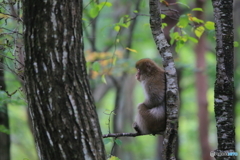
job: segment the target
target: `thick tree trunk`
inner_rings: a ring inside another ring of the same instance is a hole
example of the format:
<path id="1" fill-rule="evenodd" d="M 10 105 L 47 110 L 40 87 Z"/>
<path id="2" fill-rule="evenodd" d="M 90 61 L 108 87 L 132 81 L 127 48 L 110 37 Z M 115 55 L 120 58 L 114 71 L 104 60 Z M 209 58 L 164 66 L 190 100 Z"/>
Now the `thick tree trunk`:
<path id="1" fill-rule="evenodd" d="M 195 48 L 196 58 L 196 66 L 197 70 L 196 75 L 196 83 L 197 99 L 198 107 L 199 135 L 199 139 L 201 150 L 201 155 L 203 160 L 211 160 L 210 153 L 211 150 L 210 147 L 208 139 L 208 130 L 209 126 L 208 111 L 207 90 L 207 79 L 205 71 L 206 67 L 205 56 L 206 49 L 206 45 L 205 41 L 206 41 L 205 35 L 202 35 L 198 43 Z M 196 0 L 196 8 L 204 8 L 204 5 L 205 1 L 203 0 Z M 196 17 L 200 19 L 204 19 L 204 12 L 196 12 Z"/>
<path id="2" fill-rule="evenodd" d="M 215 93 L 215 109 L 215 114 L 217 126 L 218 144 L 218 148 L 215 152 L 215 159 L 236 159 L 236 156 L 220 156 L 224 153 L 228 153 L 235 152 L 235 131 L 234 122 L 233 97 L 234 93 L 233 68 L 234 53 L 233 49 L 233 22 L 232 18 L 233 0 L 212 0 L 213 4 L 216 32 L 217 44 L 216 49 L 217 65 L 216 70 Z"/>
<path id="3" fill-rule="evenodd" d="M 10 160 L 10 134 L 5 133 L 1 132 L 0 133 L 0 160 Z M 1 102 L 0 103 L 0 125 L 2 125 L 7 129 L 9 129 L 9 119 L 8 114 L 7 103 L 6 105 L 3 101 Z M 2 66 L 3 60 L 4 59 L 0 57 L 0 91 L 5 91 L 6 89 L 6 87 L 4 79 L 4 70 Z"/>
<path id="4" fill-rule="evenodd" d="M 30 113 L 32 120 L 35 140 L 39 157 L 43 160 L 77 160 L 88 159 L 105 160 L 105 153 L 99 124 L 91 92 L 90 92 L 85 65 L 85 60 L 83 50 L 82 27 L 82 1 L 65 0 L 61 1 L 38 1 L 24 0 L 23 4 L 24 8 L 24 18 L 25 32 L 24 36 L 26 53 L 25 58 L 25 87 Z"/>

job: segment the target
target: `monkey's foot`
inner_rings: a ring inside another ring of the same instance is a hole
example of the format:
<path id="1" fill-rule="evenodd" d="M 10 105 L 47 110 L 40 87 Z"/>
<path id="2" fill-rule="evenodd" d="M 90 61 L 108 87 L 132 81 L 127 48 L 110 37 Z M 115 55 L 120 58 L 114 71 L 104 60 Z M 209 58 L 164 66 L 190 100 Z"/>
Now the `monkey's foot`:
<path id="1" fill-rule="evenodd" d="M 141 132 L 136 122 L 133 123 L 133 127 L 139 135 L 140 133 L 141 135 Z"/>

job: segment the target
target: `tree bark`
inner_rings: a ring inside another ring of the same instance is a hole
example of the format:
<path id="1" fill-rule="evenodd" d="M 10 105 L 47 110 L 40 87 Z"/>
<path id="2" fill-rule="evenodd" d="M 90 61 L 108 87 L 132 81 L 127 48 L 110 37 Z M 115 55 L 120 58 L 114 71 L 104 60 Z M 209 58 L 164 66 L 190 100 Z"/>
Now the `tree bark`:
<path id="1" fill-rule="evenodd" d="M 0 132 L 0 159 L 3 160 L 10 160 L 10 135 L 6 133 Z M 0 101 L 0 125 L 2 125 L 7 129 L 9 129 L 9 120 L 7 104 L 2 101 L 1 103 Z M 6 87 L 4 79 L 4 71 L 3 66 L 2 64 L 4 59 L 1 56 L 0 59 L 0 91 L 5 91 L 6 89 Z"/>
<path id="2" fill-rule="evenodd" d="M 205 44 L 206 39 L 204 33 L 200 38 L 198 43 L 195 48 L 196 58 L 196 70 L 197 68 L 196 77 L 196 87 L 197 97 L 198 111 L 198 115 L 199 127 L 198 125 L 199 133 L 199 140 L 201 149 L 201 153 L 202 159 L 207 160 L 211 160 L 210 153 L 211 150 L 210 147 L 208 139 L 209 138 L 208 133 L 209 124 L 208 113 L 207 89 L 207 79 L 205 71 L 206 71 L 206 63 L 205 61 L 206 43 Z M 196 0 L 196 8 L 204 8 L 205 0 Z M 204 12 L 196 12 L 196 17 L 200 19 L 204 19 Z"/>
<path id="3" fill-rule="evenodd" d="M 24 12 L 24 21 L 25 31 L 24 36 L 26 56 L 25 57 L 25 71 L 24 75 L 25 81 L 25 88 L 28 104 L 33 125 L 34 135 L 38 153 L 40 159 L 45 160 L 51 159 L 66 160 L 94 159 L 99 160 L 105 160 L 105 152 L 102 140 L 102 133 L 101 133 L 92 95 L 90 89 L 86 70 L 85 59 L 83 51 L 82 22 L 82 1 L 65 0 L 61 1 L 39 1 L 23 0 Z"/>
<path id="4" fill-rule="evenodd" d="M 164 134 L 163 147 L 163 159 L 166 160 L 175 160 L 176 158 L 175 152 L 177 144 L 178 126 L 178 115 L 179 99 L 179 95 L 177 81 L 177 73 L 174 64 L 172 53 L 170 50 L 170 45 L 168 44 L 161 28 L 162 24 L 161 18 L 160 13 L 161 15 L 160 5 L 159 1 L 154 0 L 150 0 L 149 2 L 150 10 L 150 24 L 154 40 L 156 44 L 160 54 L 162 56 L 163 60 L 163 64 L 166 74 L 166 110 L 167 120 L 166 129 Z"/>
<path id="5" fill-rule="evenodd" d="M 218 144 L 218 148 L 215 152 L 215 159 L 236 159 L 236 156 L 220 156 L 218 153 L 222 154 L 223 153 L 235 152 L 235 135 L 234 116 L 233 104 L 234 86 L 233 75 L 234 77 L 233 70 L 234 51 L 233 44 L 233 17 L 232 13 L 233 5 L 233 0 L 212 0 L 214 11 L 215 26 L 217 42 L 216 47 L 216 56 L 217 60 L 216 73 L 216 77 L 214 95 L 215 100 L 214 103 L 215 116 L 217 125 Z"/>

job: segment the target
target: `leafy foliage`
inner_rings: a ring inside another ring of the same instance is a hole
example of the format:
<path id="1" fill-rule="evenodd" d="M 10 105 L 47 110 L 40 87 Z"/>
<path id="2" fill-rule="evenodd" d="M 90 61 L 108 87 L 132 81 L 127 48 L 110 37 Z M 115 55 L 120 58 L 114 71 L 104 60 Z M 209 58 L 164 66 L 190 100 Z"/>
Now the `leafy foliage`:
<path id="1" fill-rule="evenodd" d="M 134 62 L 126 60 L 123 59 L 123 52 L 122 52 L 119 50 L 118 50 L 114 52 L 116 53 L 104 52 L 96 52 L 86 51 L 86 54 L 87 66 L 89 74 L 92 79 L 100 78 L 103 83 L 106 83 L 105 75 L 118 75 L 125 71 L 131 72 L 131 70 L 134 70 L 133 65 L 134 67 Z M 126 50 L 128 50 L 134 53 L 137 53 L 137 50 L 129 48 L 126 48 Z"/>
<path id="2" fill-rule="evenodd" d="M 114 29 L 116 32 L 119 32 L 121 28 L 121 27 L 128 28 L 130 26 L 131 22 L 131 17 L 130 19 L 129 15 L 125 15 L 121 17 L 119 22 L 115 24 Z"/>
<path id="3" fill-rule="evenodd" d="M 205 33 L 203 32 L 213 32 L 215 31 L 214 22 L 208 21 L 204 22 L 206 21 L 196 18 L 198 17 L 193 16 L 192 12 L 196 11 L 200 11 L 202 12 L 204 11 L 200 8 L 193 8 L 190 13 L 185 14 L 180 16 L 177 24 L 171 31 L 170 35 L 171 39 L 170 44 L 176 44 L 176 49 L 175 47 L 176 52 L 179 52 L 182 47 L 189 41 L 193 42 L 194 43 L 198 43 L 198 39 Z M 188 32 L 191 30 L 194 35 L 193 37 L 191 33 L 191 32 Z M 174 31 L 178 29 L 175 28 L 179 28 L 178 31 Z"/>

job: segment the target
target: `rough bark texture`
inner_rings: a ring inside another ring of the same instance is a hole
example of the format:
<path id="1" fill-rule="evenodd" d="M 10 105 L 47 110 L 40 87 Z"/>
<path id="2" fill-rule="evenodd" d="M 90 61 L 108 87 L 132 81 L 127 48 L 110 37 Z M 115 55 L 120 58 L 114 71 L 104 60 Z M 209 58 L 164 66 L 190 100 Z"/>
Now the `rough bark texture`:
<path id="1" fill-rule="evenodd" d="M 10 135 L 2 132 L 0 132 L 0 160 L 10 160 Z M 7 106 L 8 105 L 3 102 L 0 102 L 0 125 L 2 125 L 8 129 L 9 129 L 9 119 Z M 6 89 L 6 87 L 4 79 L 4 71 L 2 63 L 3 63 L 3 59 L 4 58 L 0 57 L 0 91 L 5 91 Z"/>
<path id="2" fill-rule="evenodd" d="M 31 117 L 33 124 L 34 135 L 37 147 L 38 154 L 41 160 L 81 160 L 86 159 L 105 160 L 105 153 L 102 141 L 102 136 L 91 92 L 90 93 L 85 64 L 85 60 L 83 52 L 82 25 L 82 0 L 71 0 L 55 1 L 51 0 L 45 1 L 39 1 L 23 0 L 24 12 L 24 20 L 25 32 L 24 37 L 26 54 L 25 57 L 25 88 Z"/>
<path id="3" fill-rule="evenodd" d="M 179 99 L 179 95 L 177 81 L 177 75 L 172 54 L 170 50 L 170 46 L 167 42 L 165 38 L 164 34 L 161 28 L 162 25 L 160 13 L 160 5 L 159 1 L 154 0 L 150 0 L 149 2 L 150 10 L 150 23 L 154 40 L 161 55 L 163 59 L 163 64 L 166 74 L 166 105 L 167 123 L 166 130 L 164 134 L 163 147 L 163 159 L 166 160 L 172 160 L 176 159 L 175 153 L 177 141 L 178 129 L 178 115 Z"/>
<path id="4" fill-rule="evenodd" d="M 197 68 L 196 77 L 196 85 L 197 99 L 198 109 L 199 133 L 199 141 L 201 149 L 201 156 L 203 160 L 211 160 L 210 154 L 209 154 L 211 150 L 210 147 L 208 139 L 209 138 L 208 133 L 209 124 L 208 111 L 207 90 L 208 86 L 207 82 L 206 69 L 205 52 L 206 54 L 206 38 L 204 34 L 203 34 L 199 40 L 199 41 L 195 48 L 196 58 L 196 70 Z M 204 8 L 205 0 L 196 0 L 196 8 Z M 196 17 L 200 19 L 204 19 L 204 12 L 196 12 Z"/>
<path id="5" fill-rule="evenodd" d="M 235 152 L 235 131 L 233 113 L 234 113 L 233 108 L 234 83 L 233 78 L 233 62 L 234 58 L 233 45 L 233 22 L 232 18 L 233 0 L 212 0 L 214 10 L 214 14 L 216 31 L 217 44 L 216 49 L 217 65 L 216 70 L 215 93 L 215 104 L 214 102 L 215 110 L 215 114 L 217 126 L 218 144 L 218 149 L 214 151 L 219 153 L 226 152 Z M 223 156 L 219 156 L 215 154 L 215 159 L 237 159 L 233 156 L 229 157 Z"/>

